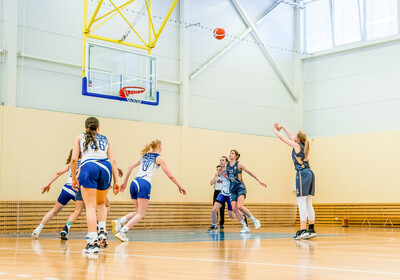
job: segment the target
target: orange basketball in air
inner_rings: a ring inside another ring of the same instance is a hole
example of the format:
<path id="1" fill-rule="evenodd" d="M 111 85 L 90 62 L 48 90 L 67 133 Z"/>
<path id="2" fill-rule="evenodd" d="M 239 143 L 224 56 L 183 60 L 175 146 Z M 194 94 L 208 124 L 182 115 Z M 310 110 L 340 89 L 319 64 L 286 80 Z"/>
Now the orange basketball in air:
<path id="1" fill-rule="evenodd" d="M 217 28 L 213 31 L 213 35 L 216 39 L 220 40 L 224 38 L 225 36 L 225 30 L 222 28 Z"/>

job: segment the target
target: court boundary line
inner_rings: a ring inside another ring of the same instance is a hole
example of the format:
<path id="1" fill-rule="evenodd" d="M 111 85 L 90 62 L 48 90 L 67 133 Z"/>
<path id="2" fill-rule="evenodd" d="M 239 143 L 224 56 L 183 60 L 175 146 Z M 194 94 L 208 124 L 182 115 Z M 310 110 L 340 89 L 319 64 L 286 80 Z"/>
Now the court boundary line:
<path id="1" fill-rule="evenodd" d="M 159 259 L 172 260 L 195 261 L 208 262 L 231 263 L 238 264 L 257 265 L 264 266 L 281 267 L 294 268 L 309 269 L 329 271 L 350 272 L 357 273 L 361 273 L 383 275 L 387 275 L 400 276 L 400 273 L 390 272 L 384 272 L 364 270 L 342 268 L 326 267 L 313 266 L 299 265 L 281 264 L 267 263 L 254 262 L 238 261 L 224 260 L 212 259 L 190 258 L 178 257 L 156 256 L 146 255 L 124 254 L 124 256 L 129 257 L 137 257 Z M 34 251 L 34 249 L 16 249 L 0 248 L 0 250 L 26 251 Z M 61 253 L 63 251 L 58 250 L 41 250 L 42 252 Z M 103 253 L 103 252 L 97 255 L 99 256 L 104 255 L 111 256 L 115 256 L 115 253 Z M 82 255 L 82 251 L 69 251 L 69 253 L 73 253 Z"/>

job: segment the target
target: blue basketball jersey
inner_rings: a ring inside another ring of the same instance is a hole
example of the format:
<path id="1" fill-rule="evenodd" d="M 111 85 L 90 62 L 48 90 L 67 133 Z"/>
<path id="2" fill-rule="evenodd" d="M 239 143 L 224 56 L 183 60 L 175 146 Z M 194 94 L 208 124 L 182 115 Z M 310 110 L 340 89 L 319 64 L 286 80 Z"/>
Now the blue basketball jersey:
<path id="1" fill-rule="evenodd" d="M 232 184 L 238 184 L 243 183 L 242 176 L 242 169 L 239 168 L 238 165 L 239 162 L 237 162 L 232 166 L 231 167 L 229 162 L 226 167 L 226 172 L 228 176 L 228 177 Z"/>
<path id="2" fill-rule="evenodd" d="M 296 170 L 302 170 L 306 168 L 310 168 L 309 163 L 308 161 L 305 161 L 305 157 L 304 146 L 303 144 L 299 143 L 301 150 L 297 155 L 294 148 L 292 152 L 292 158 L 294 163 L 295 169 Z"/>

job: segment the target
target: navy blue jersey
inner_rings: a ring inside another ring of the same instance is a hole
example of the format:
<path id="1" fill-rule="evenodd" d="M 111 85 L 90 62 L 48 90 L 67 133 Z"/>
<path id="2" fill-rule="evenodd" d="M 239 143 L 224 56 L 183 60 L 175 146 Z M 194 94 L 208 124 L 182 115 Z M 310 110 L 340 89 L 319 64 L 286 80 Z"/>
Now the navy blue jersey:
<path id="1" fill-rule="evenodd" d="M 226 172 L 228 176 L 228 177 L 232 184 L 238 184 L 243 183 L 242 176 L 242 169 L 239 168 L 238 165 L 239 162 L 237 162 L 232 166 L 231 167 L 229 162 L 226 167 Z"/>
<path id="2" fill-rule="evenodd" d="M 294 148 L 292 152 L 292 158 L 295 166 L 295 170 L 302 170 L 306 168 L 310 168 L 309 163 L 308 161 L 305 161 L 305 157 L 304 146 L 303 144 L 299 143 L 301 150 L 297 155 Z"/>

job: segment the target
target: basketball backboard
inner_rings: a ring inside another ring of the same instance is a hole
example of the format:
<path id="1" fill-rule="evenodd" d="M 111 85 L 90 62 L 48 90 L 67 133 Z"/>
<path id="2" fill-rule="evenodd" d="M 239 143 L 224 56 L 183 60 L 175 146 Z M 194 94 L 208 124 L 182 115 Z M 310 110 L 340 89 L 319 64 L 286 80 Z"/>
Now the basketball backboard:
<path id="1" fill-rule="evenodd" d="M 82 81 L 82 95 L 125 101 L 127 100 L 120 93 L 121 89 L 127 87 L 140 87 L 146 89 L 136 97 L 141 100 L 141 104 L 157 106 L 159 102 L 159 94 L 157 91 L 156 66 L 156 57 L 148 55 L 88 42 L 86 46 L 85 76 Z"/>

